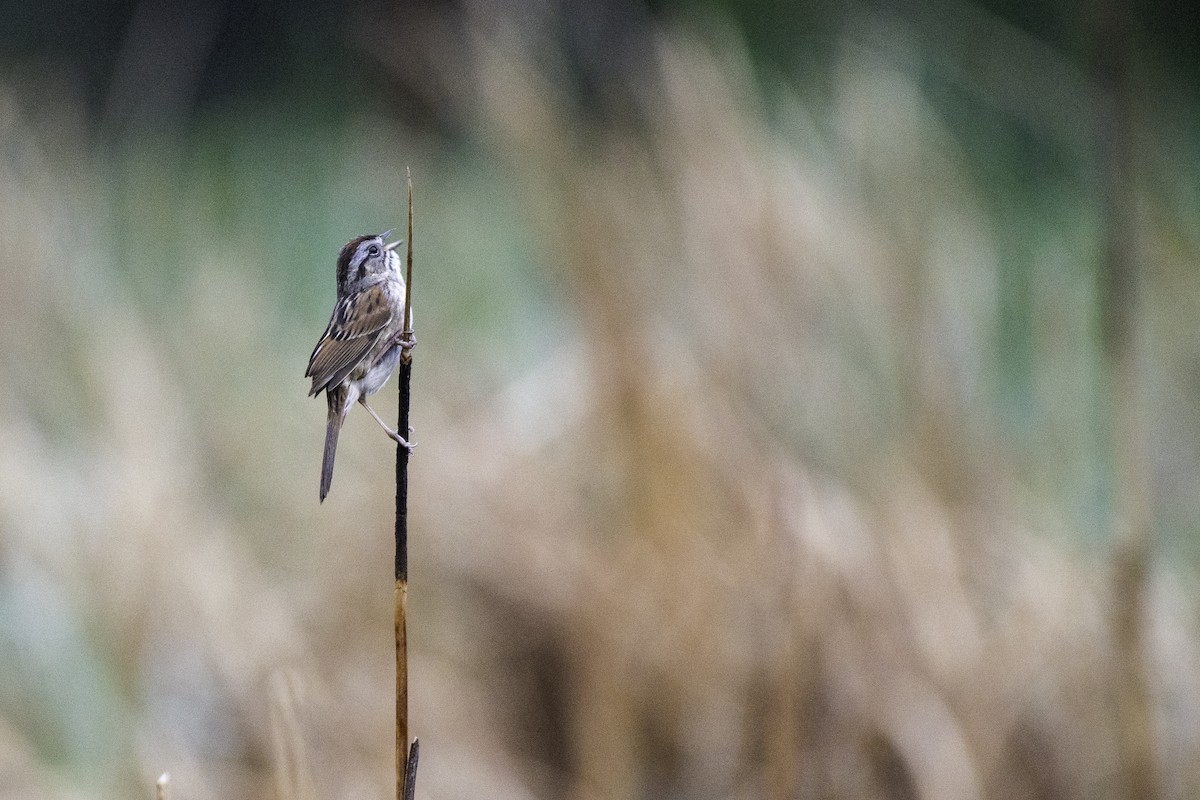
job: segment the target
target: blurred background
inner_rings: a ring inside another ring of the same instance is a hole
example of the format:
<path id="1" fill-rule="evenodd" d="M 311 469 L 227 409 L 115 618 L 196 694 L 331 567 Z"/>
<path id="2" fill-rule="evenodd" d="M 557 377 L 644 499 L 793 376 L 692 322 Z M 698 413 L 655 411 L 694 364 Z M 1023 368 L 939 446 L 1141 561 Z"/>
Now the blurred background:
<path id="1" fill-rule="evenodd" d="M 1200 20 L 1191 4 L 721 0 L 337 3 L 237 0 L 19 3 L 0 1 L 0 689 L 0 798 L 150 797 L 158 773 L 170 771 L 175 799 L 392 797 L 392 447 L 363 412 L 349 416 L 330 499 L 316 502 L 326 404 L 306 397 L 305 363 L 334 303 L 333 258 L 352 236 L 404 225 L 404 168 L 415 182 L 416 248 L 410 612 L 412 732 L 422 740 L 419 798 L 1180 798 L 1200 795 L 1200 491 L 1200 274 Z M 394 382 L 373 403 L 387 420 L 396 416 Z"/>

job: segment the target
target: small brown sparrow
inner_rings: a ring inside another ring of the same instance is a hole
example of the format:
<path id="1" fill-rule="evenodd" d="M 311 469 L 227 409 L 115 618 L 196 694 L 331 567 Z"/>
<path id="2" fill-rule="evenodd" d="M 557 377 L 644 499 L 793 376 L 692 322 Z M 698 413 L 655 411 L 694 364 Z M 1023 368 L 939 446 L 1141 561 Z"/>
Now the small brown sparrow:
<path id="1" fill-rule="evenodd" d="M 325 390 L 328 404 L 327 426 L 319 494 L 322 503 L 329 491 L 339 433 L 348 412 L 355 402 L 361 403 L 391 438 L 411 451 L 412 445 L 396 431 L 391 429 L 366 402 L 366 398 L 380 389 L 396 367 L 403 348 L 410 348 L 416 343 L 403 337 L 403 321 L 406 289 L 401 270 L 401 258 L 394 250 L 403 240 L 385 245 L 389 231 L 376 236 L 366 235 L 353 239 L 340 250 L 336 267 L 337 299 L 331 320 L 312 353 L 305 376 L 312 378 L 311 397 Z"/>

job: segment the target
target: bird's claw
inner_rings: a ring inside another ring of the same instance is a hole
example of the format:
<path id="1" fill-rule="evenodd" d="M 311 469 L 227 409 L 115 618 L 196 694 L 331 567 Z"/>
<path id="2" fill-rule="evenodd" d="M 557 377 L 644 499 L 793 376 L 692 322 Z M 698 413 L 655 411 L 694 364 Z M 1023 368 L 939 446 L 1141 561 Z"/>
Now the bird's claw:
<path id="1" fill-rule="evenodd" d="M 412 453 L 417 443 L 408 441 L 398 433 L 389 431 L 389 436 L 400 445 L 406 448 L 409 453 Z M 408 430 L 410 434 L 413 432 L 413 427 L 409 426 Z"/>

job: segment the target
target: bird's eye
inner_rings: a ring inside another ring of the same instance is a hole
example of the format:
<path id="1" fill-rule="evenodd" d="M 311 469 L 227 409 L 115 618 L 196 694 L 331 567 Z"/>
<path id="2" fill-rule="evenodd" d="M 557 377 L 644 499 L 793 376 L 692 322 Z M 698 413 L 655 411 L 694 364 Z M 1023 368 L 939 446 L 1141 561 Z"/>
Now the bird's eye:
<path id="1" fill-rule="evenodd" d="M 367 251 L 369 256 L 375 256 L 379 255 L 380 251 L 379 246 L 375 244 L 371 244 Z"/>

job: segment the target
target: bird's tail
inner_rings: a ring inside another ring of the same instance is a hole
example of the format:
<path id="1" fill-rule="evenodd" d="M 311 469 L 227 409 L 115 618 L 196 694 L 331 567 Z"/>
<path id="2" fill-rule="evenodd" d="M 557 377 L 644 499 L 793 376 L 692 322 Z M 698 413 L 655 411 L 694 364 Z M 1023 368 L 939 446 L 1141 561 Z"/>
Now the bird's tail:
<path id="1" fill-rule="evenodd" d="M 329 492 L 332 479 L 335 457 L 339 435 L 345 416 L 331 394 L 327 422 L 327 428 L 323 456 L 320 489 L 320 501 L 323 502 Z"/>

